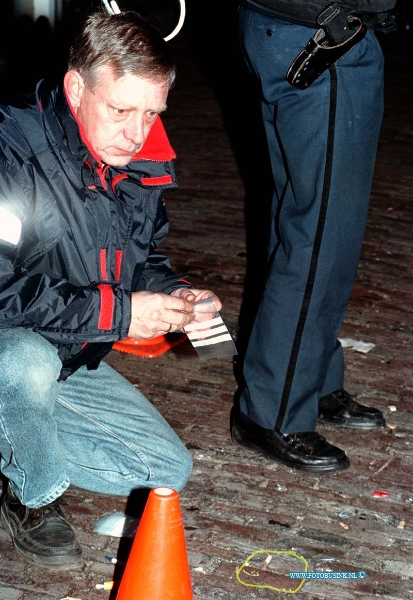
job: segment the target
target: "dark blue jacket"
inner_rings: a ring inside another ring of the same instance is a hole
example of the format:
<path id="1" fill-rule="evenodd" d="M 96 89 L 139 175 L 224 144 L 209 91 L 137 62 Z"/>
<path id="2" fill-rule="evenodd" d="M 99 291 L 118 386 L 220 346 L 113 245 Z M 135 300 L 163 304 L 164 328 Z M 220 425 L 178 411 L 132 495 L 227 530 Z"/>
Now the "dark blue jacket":
<path id="1" fill-rule="evenodd" d="M 57 347 L 63 366 L 61 377 L 65 378 L 83 363 L 94 369 L 116 340 L 127 337 L 131 315 L 130 301 L 131 292 L 144 290 L 167 293 L 190 284 L 172 272 L 168 259 L 156 250 L 168 231 L 168 221 L 163 199 L 164 189 L 177 186 L 172 160 L 175 156 L 159 117 L 154 125 L 143 148 L 126 167 L 113 167 L 102 165 L 69 107 L 62 89 L 49 89 L 45 82 L 39 82 L 36 93 L 0 108 L 0 327 L 24 327 L 36 331 Z"/>

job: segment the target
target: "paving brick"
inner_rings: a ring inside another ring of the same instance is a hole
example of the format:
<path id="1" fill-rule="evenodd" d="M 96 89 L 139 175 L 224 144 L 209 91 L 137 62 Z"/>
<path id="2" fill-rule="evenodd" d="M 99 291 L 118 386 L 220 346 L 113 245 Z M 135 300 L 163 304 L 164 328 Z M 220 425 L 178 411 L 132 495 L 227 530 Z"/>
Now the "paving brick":
<path id="1" fill-rule="evenodd" d="M 23 592 L 16 589 L 1 587 L 0 585 L 0 599 L 3 600 L 17 600 L 21 598 L 22 598 Z"/>

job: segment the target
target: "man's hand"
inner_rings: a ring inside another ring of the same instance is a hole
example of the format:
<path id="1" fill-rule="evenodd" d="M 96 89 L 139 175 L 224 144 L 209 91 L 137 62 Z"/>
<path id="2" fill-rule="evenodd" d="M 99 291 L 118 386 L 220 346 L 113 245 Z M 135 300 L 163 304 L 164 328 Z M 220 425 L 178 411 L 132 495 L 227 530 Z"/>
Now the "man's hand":
<path id="1" fill-rule="evenodd" d="M 131 297 L 131 322 L 128 334 L 129 337 L 139 339 L 149 339 L 170 332 L 182 331 L 187 324 L 194 321 L 201 322 L 213 318 L 216 312 L 220 310 L 222 306 L 221 302 L 211 291 L 183 288 L 175 289 L 170 295 L 160 293 L 142 292 L 132 292 Z M 211 312 L 197 312 L 194 303 L 207 298 L 213 298 Z"/>
<path id="2" fill-rule="evenodd" d="M 191 322 L 203 322 L 214 318 L 217 312 L 221 310 L 222 304 L 218 297 L 210 290 L 203 290 L 183 288 L 178 289 L 173 291 L 172 294 L 193 303 L 193 317 Z M 210 304 L 201 305 L 197 308 L 196 303 L 207 299 L 213 299 Z"/>
<path id="3" fill-rule="evenodd" d="M 133 292 L 131 295 L 131 322 L 128 334 L 129 337 L 140 339 L 149 339 L 156 336 L 162 335 L 168 332 L 180 330 L 193 320 L 193 316 L 194 307 L 193 302 L 188 301 L 184 298 L 175 297 L 160 293 L 143 292 Z"/>

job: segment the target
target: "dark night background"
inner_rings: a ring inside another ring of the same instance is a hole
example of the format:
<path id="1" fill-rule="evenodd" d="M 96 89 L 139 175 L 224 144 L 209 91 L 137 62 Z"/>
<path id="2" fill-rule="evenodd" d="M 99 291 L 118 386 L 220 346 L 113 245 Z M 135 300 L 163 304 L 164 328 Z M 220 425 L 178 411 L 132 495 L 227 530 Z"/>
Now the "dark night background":
<path id="1" fill-rule="evenodd" d="M 63 0 L 63 17 L 53 30 L 45 17 L 40 17 L 35 23 L 28 17 L 14 18 L 13 0 L 2 0 L 2 12 L 0 30 L 0 71 L 2 88 L 9 88 L 19 91 L 30 89 L 41 77 L 58 78 L 64 70 L 67 49 L 79 22 L 86 13 L 101 6 L 100 0 Z M 228 67 L 236 68 L 238 59 L 235 25 L 237 0 L 228 0 L 219 4 L 214 2 L 200 3 L 195 0 L 187 0 L 185 23 L 179 35 L 185 37 L 189 51 L 199 60 L 199 66 L 210 76 L 212 85 L 219 85 L 220 76 Z M 136 10 L 149 19 L 165 36 L 173 30 L 179 16 L 179 0 L 118 0 L 122 9 Z M 413 35 L 413 8 L 410 0 L 398 0 L 396 10 L 399 32 L 402 36 Z M 385 43 L 396 42 L 400 35 L 389 34 Z"/>

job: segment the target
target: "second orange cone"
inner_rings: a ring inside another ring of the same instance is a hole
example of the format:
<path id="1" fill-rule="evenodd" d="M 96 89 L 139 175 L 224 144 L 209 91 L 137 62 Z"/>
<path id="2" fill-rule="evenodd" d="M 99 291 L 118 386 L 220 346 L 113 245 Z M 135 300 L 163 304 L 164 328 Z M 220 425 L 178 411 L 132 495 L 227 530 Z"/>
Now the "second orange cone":
<path id="1" fill-rule="evenodd" d="M 178 493 L 173 489 L 159 487 L 151 491 L 140 522 L 125 569 L 117 595 L 117 600 L 193 600 L 186 545 Z"/>

